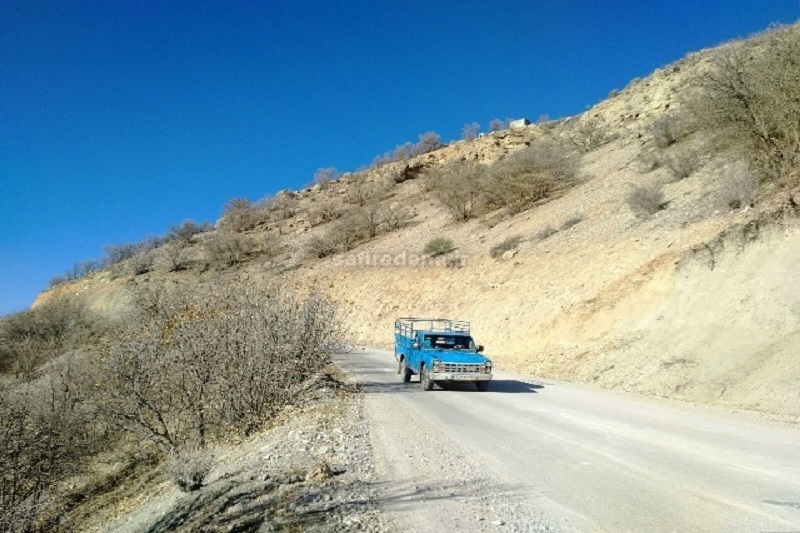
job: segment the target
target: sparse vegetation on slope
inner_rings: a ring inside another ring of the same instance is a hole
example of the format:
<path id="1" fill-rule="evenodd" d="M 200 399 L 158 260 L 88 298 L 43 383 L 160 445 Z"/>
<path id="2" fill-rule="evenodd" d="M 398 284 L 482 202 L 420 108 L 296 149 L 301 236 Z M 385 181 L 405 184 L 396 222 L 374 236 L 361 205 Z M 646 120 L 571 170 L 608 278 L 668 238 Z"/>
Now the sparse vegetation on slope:
<path id="1" fill-rule="evenodd" d="M 211 463 L 204 446 L 220 438 L 254 433 L 290 399 L 300 384 L 328 364 L 330 353 L 341 345 L 343 329 L 337 306 L 326 297 L 313 291 L 303 295 L 277 287 L 216 283 L 204 288 L 149 289 L 137 294 L 131 313 L 120 323 L 96 322 L 82 306 L 64 298 L 0 321 L 4 364 L 0 386 L 0 511 L 0 531 L 58 530 L 52 521 L 70 498 L 56 490 L 56 484 L 67 476 L 83 471 L 96 453 L 108 453 L 135 441 L 140 452 L 172 459 L 170 468 L 177 483 L 187 490 L 199 488 Z"/>

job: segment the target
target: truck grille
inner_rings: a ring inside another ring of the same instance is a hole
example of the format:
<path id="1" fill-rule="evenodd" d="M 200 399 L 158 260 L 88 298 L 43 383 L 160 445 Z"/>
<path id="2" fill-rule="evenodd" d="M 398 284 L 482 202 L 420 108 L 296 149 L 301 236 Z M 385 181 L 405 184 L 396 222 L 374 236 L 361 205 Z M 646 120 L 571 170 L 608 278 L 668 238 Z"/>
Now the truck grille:
<path id="1" fill-rule="evenodd" d="M 470 364 L 448 363 L 443 363 L 444 369 L 445 372 L 458 373 L 481 373 L 483 369 L 481 364 Z"/>

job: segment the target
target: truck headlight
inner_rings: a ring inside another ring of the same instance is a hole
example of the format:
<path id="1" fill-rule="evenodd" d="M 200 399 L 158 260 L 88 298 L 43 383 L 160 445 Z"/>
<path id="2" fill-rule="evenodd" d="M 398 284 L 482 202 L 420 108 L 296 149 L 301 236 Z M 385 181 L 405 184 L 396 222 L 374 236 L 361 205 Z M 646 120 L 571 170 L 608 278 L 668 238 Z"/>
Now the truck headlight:
<path id="1" fill-rule="evenodd" d="M 432 361 L 432 366 L 433 372 L 439 372 L 440 370 L 441 361 L 438 359 L 434 358 Z"/>
<path id="2" fill-rule="evenodd" d="M 488 362 L 484 363 L 484 371 L 486 374 L 490 374 L 492 371 L 492 365 L 491 361 L 486 361 Z"/>

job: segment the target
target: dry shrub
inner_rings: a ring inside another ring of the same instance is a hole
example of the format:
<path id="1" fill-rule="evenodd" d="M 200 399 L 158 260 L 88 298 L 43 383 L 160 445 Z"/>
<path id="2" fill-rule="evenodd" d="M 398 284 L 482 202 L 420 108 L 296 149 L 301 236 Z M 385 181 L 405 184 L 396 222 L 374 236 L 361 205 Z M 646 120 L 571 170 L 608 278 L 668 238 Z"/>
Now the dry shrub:
<path id="1" fill-rule="evenodd" d="M 211 267 L 219 269 L 224 269 L 236 266 L 245 262 L 253 256 L 257 250 L 255 238 L 249 235 L 245 235 L 225 230 L 217 230 L 206 239 L 204 243 L 208 262 Z"/>
<path id="2" fill-rule="evenodd" d="M 594 116 L 584 115 L 577 119 L 564 124 L 572 127 L 567 130 L 569 137 L 574 145 L 582 152 L 587 153 L 593 151 L 610 142 L 615 138 L 608 125 L 601 118 Z"/>
<path id="3" fill-rule="evenodd" d="M 96 316 L 89 310 L 84 301 L 76 297 L 66 296 L 42 303 L 35 308 L 9 315 L 0 319 L 0 373 L 8 373 L 19 379 L 28 381 L 36 377 L 40 366 L 66 351 L 75 349 L 89 342 L 101 325 Z"/>
<path id="4" fill-rule="evenodd" d="M 690 132 L 691 128 L 687 115 L 682 112 L 668 112 L 654 119 L 648 126 L 649 133 L 656 147 L 663 150 L 677 143 Z"/>
<path id="5" fill-rule="evenodd" d="M 173 481 L 182 491 L 187 492 L 195 491 L 201 488 L 213 465 L 214 457 L 207 448 L 197 445 L 184 445 L 170 452 L 168 468 L 170 476 Z"/>
<path id="6" fill-rule="evenodd" d="M 69 475 L 79 473 L 86 458 L 97 451 L 99 446 L 109 444 L 86 393 L 92 390 L 90 370 L 69 358 L 64 358 L 50 368 L 49 375 L 33 383 L 0 388 L 0 483 L 0 531 L 39 531 L 51 530 L 50 518 L 54 518 L 57 495 L 50 490 L 56 482 Z"/>
<path id="7" fill-rule="evenodd" d="M 519 151 L 492 166 L 485 181 L 486 198 L 490 208 L 505 207 L 511 213 L 518 213 L 528 208 L 538 201 L 546 198 L 555 192 L 574 183 L 577 176 L 577 157 L 574 151 L 564 142 L 556 139 L 546 138 L 533 143 L 530 147 Z"/>
<path id="8" fill-rule="evenodd" d="M 327 188 L 330 184 L 332 182 L 338 179 L 343 174 L 334 167 L 327 167 L 325 168 L 318 168 L 314 175 L 314 184 L 319 186 L 323 188 Z"/>
<path id="9" fill-rule="evenodd" d="M 387 183 L 375 182 L 369 182 L 365 180 L 363 176 L 359 176 L 350 183 L 348 187 L 346 196 L 348 203 L 362 207 L 371 204 L 379 202 L 386 193 L 388 189 Z"/>
<path id="10" fill-rule="evenodd" d="M 462 131 L 462 139 L 469 141 L 473 140 L 477 138 L 480 130 L 480 124 L 476 122 L 472 122 L 474 123 L 469 123 L 463 126 Z"/>
<path id="11" fill-rule="evenodd" d="M 681 145 L 673 148 L 669 154 L 664 157 L 665 165 L 672 175 L 675 181 L 686 179 L 703 166 L 704 162 L 703 150 L 690 146 L 685 146 Z"/>
<path id="12" fill-rule="evenodd" d="M 494 246 L 490 250 L 490 256 L 493 258 L 498 258 L 502 256 L 505 252 L 513 250 L 517 248 L 520 243 L 522 239 L 521 235 L 514 235 L 505 239 L 501 242 Z"/>
<path id="13" fill-rule="evenodd" d="M 663 186 L 659 184 L 646 184 L 644 185 L 635 186 L 626 198 L 626 202 L 637 217 L 645 218 L 663 209 L 666 204 L 665 196 Z"/>
<path id="14" fill-rule="evenodd" d="M 138 297 L 133 314 L 128 318 L 107 358 L 100 380 L 105 395 L 102 407 L 105 414 L 119 429 L 156 444 L 167 453 L 189 445 L 203 446 L 209 438 L 238 433 L 249 434 L 261 427 L 273 413 L 291 399 L 293 388 L 327 365 L 332 352 L 340 347 L 343 331 L 337 307 L 324 295 L 314 292 L 302 295 L 281 288 L 229 283 L 199 288 L 146 291 Z"/>
<path id="15" fill-rule="evenodd" d="M 269 212 L 264 207 L 245 198 L 239 198 L 229 201 L 224 207 L 222 217 L 218 224 L 218 228 L 232 232 L 243 232 L 252 229 L 269 220 Z"/>
<path id="16" fill-rule="evenodd" d="M 329 233 L 312 237 L 307 244 L 306 252 L 310 257 L 321 258 L 327 257 L 334 254 L 338 251 L 338 241 Z"/>
<path id="17" fill-rule="evenodd" d="M 189 247 L 188 242 L 182 239 L 176 239 L 169 242 L 162 247 L 154 261 L 154 266 L 167 272 L 174 272 L 188 269 L 191 264 L 188 251 Z"/>
<path id="18" fill-rule="evenodd" d="M 702 93 L 692 104 L 704 127 L 716 138 L 722 149 L 735 148 L 745 154 L 748 164 L 758 180 L 781 183 L 797 179 L 800 166 L 800 27 L 779 27 L 748 41 L 730 44 L 712 52 L 712 69 L 697 80 Z"/>
<path id="19" fill-rule="evenodd" d="M 340 251 L 348 251 L 380 234 L 396 230 L 406 225 L 411 218 L 411 214 L 404 208 L 398 205 L 387 206 L 382 203 L 374 203 L 349 211 L 334 222 L 324 234 L 313 237 L 309 242 L 307 252 L 310 256 L 320 258 L 328 256 Z"/>
<path id="20" fill-rule="evenodd" d="M 485 166 L 475 162 L 454 162 L 430 173 L 427 177 L 427 186 L 448 210 L 456 221 L 467 221 L 478 215 L 483 204 L 486 168 Z"/>
<path id="21" fill-rule="evenodd" d="M 756 179 L 746 166 L 742 162 L 731 166 L 723 171 L 724 173 L 722 184 L 722 201 L 724 205 L 732 209 L 739 209 L 748 206 L 753 206 L 757 195 L 758 187 L 758 183 Z"/>
<path id="22" fill-rule="evenodd" d="M 423 250 L 424 253 L 434 256 L 441 255 L 451 252 L 455 249 L 454 240 L 448 237 L 440 236 L 431 239 L 427 242 Z"/>
<path id="23" fill-rule="evenodd" d="M 298 204 L 296 193 L 284 190 L 278 193 L 273 197 L 267 198 L 261 202 L 262 207 L 268 214 L 271 221 L 285 221 L 295 216 L 297 212 Z"/>
<path id="24" fill-rule="evenodd" d="M 319 226 L 338 219 L 344 215 L 345 211 L 336 201 L 324 201 L 308 211 L 308 221 L 312 227 Z"/>
<path id="25" fill-rule="evenodd" d="M 193 240 L 195 236 L 211 229 L 211 225 L 207 222 L 199 224 L 190 219 L 186 219 L 181 224 L 171 227 L 167 235 L 167 241 L 178 241 L 185 244 L 189 244 Z"/>

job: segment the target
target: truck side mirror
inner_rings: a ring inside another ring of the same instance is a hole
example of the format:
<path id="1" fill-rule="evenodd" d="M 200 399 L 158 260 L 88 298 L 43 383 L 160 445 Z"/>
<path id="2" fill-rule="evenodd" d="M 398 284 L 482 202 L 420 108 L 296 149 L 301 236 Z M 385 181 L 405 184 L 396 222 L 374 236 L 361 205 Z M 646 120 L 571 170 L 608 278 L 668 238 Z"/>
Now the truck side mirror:
<path id="1" fill-rule="evenodd" d="M 412 347 L 415 349 L 419 349 L 420 347 L 420 343 L 416 341 L 412 344 Z"/>
<path id="2" fill-rule="evenodd" d="M 482 345 L 478 345 L 476 349 L 476 352 L 479 353 L 483 352 L 484 348 L 484 346 Z"/>

